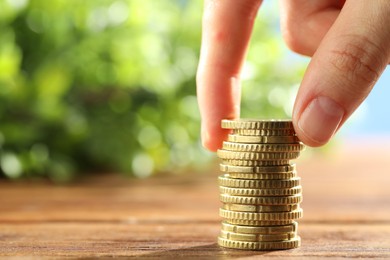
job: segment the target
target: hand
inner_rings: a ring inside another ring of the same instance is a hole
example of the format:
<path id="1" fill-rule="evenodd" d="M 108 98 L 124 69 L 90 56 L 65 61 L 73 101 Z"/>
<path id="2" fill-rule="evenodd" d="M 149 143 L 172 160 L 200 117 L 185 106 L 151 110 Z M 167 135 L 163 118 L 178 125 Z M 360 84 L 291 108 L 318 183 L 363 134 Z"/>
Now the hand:
<path id="1" fill-rule="evenodd" d="M 329 140 L 367 96 L 390 60 L 390 0 L 317 0 L 313 1 L 301 0 L 281 0 L 281 20 L 283 36 L 288 46 L 294 51 L 312 57 L 302 82 L 294 105 L 293 118 L 294 127 L 300 139 L 309 146 L 320 146 L 328 142 Z M 226 139 L 228 131 L 220 128 L 221 118 L 238 118 L 240 109 L 240 73 L 245 56 L 253 25 L 261 0 L 206 0 L 203 19 L 203 33 L 201 55 L 197 76 L 197 86 L 198 98 L 202 120 L 202 141 L 204 146 L 213 152 L 221 147 L 222 141 Z"/>

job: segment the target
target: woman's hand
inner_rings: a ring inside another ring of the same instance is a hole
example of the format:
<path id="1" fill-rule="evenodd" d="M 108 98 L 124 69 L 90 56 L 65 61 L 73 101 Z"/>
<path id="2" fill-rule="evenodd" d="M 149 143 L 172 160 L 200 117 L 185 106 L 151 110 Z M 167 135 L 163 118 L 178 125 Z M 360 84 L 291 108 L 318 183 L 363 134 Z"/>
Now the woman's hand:
<path id="1" fill-rule="evenodd" d="M 298 53 L 313 56 L 301 84 L 295 103 L 293 114 L 293 123 L 300 140 L 310 146 L 320 146 L 326 143 L 356 109 L 367 96 L 390 60 L 390 0 L 318 0 L 314 1 L 300 0 L 281 0 L 281 20 L 283 36 L 289 48 Z M 202 120 L 202 141 L 204 146 L 212 151 L 219 149 L 228 132 L 220 127 L 221 118 L 238 118 L 240 109 L 240 73 L 245 57 L 253 25 L 261 0 L 206 0 L 203 19 L 203 33 L 201 55 L 197 76 L 197 86 L 198 98 Z"/>

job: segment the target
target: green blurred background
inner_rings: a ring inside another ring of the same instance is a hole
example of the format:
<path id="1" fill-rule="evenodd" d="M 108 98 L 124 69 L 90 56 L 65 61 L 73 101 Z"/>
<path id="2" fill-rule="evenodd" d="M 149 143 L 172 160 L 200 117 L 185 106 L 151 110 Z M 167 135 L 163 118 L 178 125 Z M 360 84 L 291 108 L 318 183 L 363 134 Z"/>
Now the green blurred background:
<path id="1" fill-rule="evenodd" d="M 8 178 L 45 177 L 57 182 L 66 182 L 86 173 L 119 172 L 130 176 L 147 177 L 153 174 L 167 172 L 181 173 L 202 171 L 214 157 L 201 148 L 199 137 L 200 124 L 196 98 L 195 77 L 200 48 L 201 30 L 202 1 L 178 0 L 113 0 L 0 0 L 0 160 L 1 176 Z M 243 94 L 242 117 L 283 118 L 290 115 L 298 83 L 302 76 L 305 62 L 289 54 L 280 37 L 276 4 L 266 1 L 255 27 L 255 32 L 243 73 Z"/>

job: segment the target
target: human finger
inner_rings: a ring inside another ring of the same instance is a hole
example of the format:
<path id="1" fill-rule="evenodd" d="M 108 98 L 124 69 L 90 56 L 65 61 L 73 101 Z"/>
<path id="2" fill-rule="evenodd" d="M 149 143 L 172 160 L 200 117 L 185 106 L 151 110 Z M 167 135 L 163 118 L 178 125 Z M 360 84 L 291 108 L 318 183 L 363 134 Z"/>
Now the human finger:
<path id="1" fill-rule="evenodd" d="M 280 0 L 281 31 L 284 39 L 289 48 L 295 52 L 308 56 L 312 56 L 315 52 L 323 38 L 337 18 L 345 2 L 344 0 L 318 0 L 314 1 L 300 0 Z"/>
<path id="2" fill-rule="evenodd" d="M 222 119 L 226 118 L 230 119 L 239 117 L 240 109 L 240 73 L 245 56 L 253 25 L 261 0 L 206 0 L 203 17 L 201 54 L 197 74 L 197 89 L 198 101 L 202 120 L 201 133 L 203 145 L 211 151 L 215 151 L 222 146 L 222 141 L 226 139 L 228 131 L 221 128 L 220 124 Z"/>
<path id="3" fill-rule="evenodd" d="M 385 68 L 390 56 L 390 2 L 386 0 L 377 0 L 374 5 L 371 1 L 359 0 L 346 2 L 339 16 L 322 41 L 311 61 L 306 72 L 298 93 L 294 107 L 293 118 L 294 125 L 298 135 L 302 141 L 311 146 L 319 146 L 326 143 L 367 96 Z"/>

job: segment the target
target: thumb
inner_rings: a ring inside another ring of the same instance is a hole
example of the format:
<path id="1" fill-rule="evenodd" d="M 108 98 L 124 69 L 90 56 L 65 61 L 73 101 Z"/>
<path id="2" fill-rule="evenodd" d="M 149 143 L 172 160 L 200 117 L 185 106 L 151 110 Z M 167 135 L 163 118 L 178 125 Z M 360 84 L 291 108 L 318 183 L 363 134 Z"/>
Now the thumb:
<path id="1" fill-rule="evenodd" d="M 337 20 L 324 38 L 312 59 L 306 72 L 298 93 L 294 108 L 293 119 L 296 131 L 300 139 L 309 146 L 321 146 L 327 142 L 367 96 L 390 60 L 390 1 L 384 0 L 371 1 L 361 0 L 350 1 L 346 2 Z"/>

